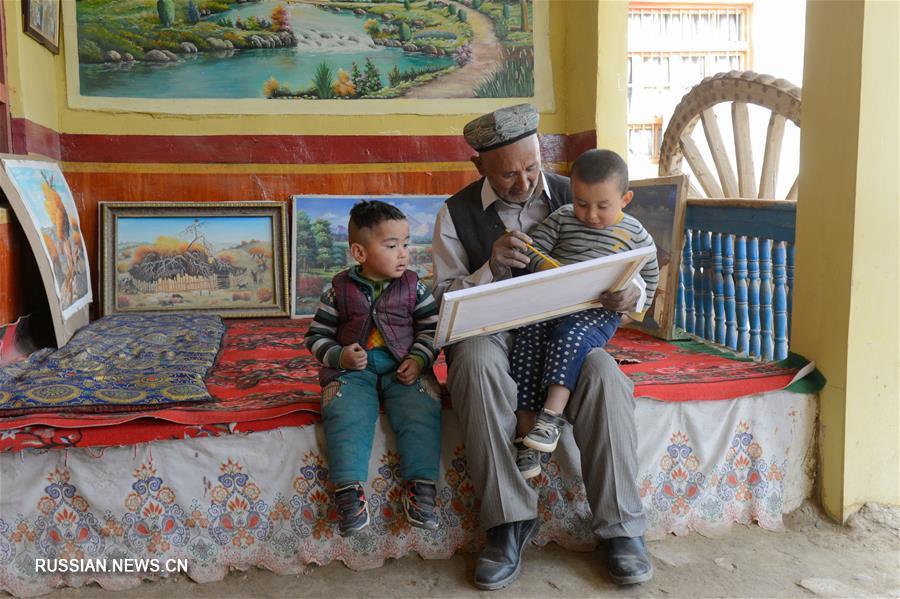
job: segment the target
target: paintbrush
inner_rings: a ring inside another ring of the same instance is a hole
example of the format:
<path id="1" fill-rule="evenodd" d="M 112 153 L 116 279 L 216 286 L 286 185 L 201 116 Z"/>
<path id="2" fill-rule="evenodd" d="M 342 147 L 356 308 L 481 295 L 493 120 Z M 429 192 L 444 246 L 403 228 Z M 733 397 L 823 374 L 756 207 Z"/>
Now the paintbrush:
<path id="1" fill-rule="evenodd" d="M 562 266 L 559 262 L 543 253 L 531 244 L 523 241 L 528 249 L 550 265 L 555 268 Z M 509 228 L 505 229 L 505 233 L 508 234 L 513 233 Z"/>

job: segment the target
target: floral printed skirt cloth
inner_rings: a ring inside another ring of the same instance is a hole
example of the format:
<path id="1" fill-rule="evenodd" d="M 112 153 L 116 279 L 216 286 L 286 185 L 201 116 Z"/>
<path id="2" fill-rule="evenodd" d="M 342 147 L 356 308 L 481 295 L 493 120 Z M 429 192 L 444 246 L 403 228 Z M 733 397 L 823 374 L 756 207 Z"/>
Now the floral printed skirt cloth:
<path id="1" fill-rule="evenodd" d="M 366 487 L 373 522 L 365 533 L 349 538 L 339 537 L 321 426 L 286 427 L 243 435 L 185 439 L 107 448 L 76 447 L 63 451 L 28 450 L 0 453 L 0 588 L 20 597 L 46 593 L 60 585 L 79 586 L 96 580 L 107 589 L 137 587 L 146 574 L 35 573 L 35 558 L 126 558 L 187 559 L 189 576 L 200 583 L 222 579 L 231 568 L 263 567 L 280 574 L 299 574 L 311 563 L 324 564 L 339 559 L 354 570 L 375 567 L 413 551 L 424 558 L 445 559 L 460 551 L 477 551 L 483 543 L 474 488 L 467 473 L 465 451 L 454 412 L 444 410 L 438 504 L 442 527 L 433 533 L 410 527 L 403 516 L 398 455 L 384 415 L 378 423 Z M 645 398 L 636 399 L 640 493 L 648 520 L 648 539 L 694 531 L 709 535 L 726 533 L 733 523 L 757 523 L 766 529 L 781 529 L 782 514 L 797 508 L 812 490 L 811 467 L 817 400 L 814 394 L 773 391 L 726 401 L 665 403 Z M 553 456 L 545 456 L 541 475 L 533 480 L 540 493 L 538 545 L 553 542 L 574 550 L 591 550 L 597 545 L 575 445 L 568 430 Z"/>

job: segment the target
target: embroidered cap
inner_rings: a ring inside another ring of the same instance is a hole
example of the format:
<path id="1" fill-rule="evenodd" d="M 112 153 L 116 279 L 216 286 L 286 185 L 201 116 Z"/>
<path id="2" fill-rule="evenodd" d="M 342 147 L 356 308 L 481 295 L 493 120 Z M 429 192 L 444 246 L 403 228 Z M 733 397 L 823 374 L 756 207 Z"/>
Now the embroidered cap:
<path id="1" fill-rule="evenodd" d="M 536 133 L 539 120 L 539 114 L 533 106 L 527 103 L 499 109 L 491 113 L 483 115 L 471 121 L 465 125 L 463 132 L 466 141 L 475 151 L 484 152 L 499 148 L 513 143 Z"/>

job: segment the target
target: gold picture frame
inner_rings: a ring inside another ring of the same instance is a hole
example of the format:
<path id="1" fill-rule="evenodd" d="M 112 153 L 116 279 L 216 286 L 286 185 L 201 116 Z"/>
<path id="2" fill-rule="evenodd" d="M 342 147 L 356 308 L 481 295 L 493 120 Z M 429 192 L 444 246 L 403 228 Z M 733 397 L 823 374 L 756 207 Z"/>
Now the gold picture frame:
<path id="1" fill-rule="evenodd" d="M 289 315 L 288 265 L 287 260 L 287 204 L 279 202 L 246 201 L 215 203 L 179 202 L 100 202 L 100 264 L 101 310 L 103 315 L 139 312 L 163 312 L 186 311 L 212 313 L 231 318 L 282 317 Z"/>

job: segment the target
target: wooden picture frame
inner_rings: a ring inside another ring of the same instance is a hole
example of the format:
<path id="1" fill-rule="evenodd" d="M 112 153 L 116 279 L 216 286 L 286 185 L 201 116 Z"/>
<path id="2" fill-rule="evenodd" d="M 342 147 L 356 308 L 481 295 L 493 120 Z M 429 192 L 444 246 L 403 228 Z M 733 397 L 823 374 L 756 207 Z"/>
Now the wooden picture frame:
<path id="1" fill-rule="evenodd" d="M 586 309 L 601 307 L 600 296 L 603 292 L 622 290 L 653 254 L 653 247 L 645 247 L 470 288 L 445 293 L 442 299 L 435 340 L 435 347 L 441 347 L 469 337 L 489 334 L 559 317 Z"/>
<path id="2" fill-rule="evenodd" d="M 634 192 L 633 198 L 624 211 L 639 220 L 654 240 L 657 248 L 657 257 L 660 268 L 660 278 L 655 297 L 642 322 L 634 322 L 630 326 L 660 338 L 670 340 L 682 336 L 675 328 L 675 307 L 679 285 L 684 232 L 686 197 L 688 186 L 688 178 L 685 174 L 632 181 L 629 188 Z"/>
<path id="3" fill-rule="evenodd" d="M 59 42 L 61 29 L 60 25 L 61 11 L 61 0 L 22 0 L 24 32 L 55 54 L 59 54 Z"/>
<path id="4" fill-rule="evenodd" d="M 296 195 L 292 197 L 293 207 L 291 277 L 292 301 L 291 316 L 295 318 L 313 317 L 322 292 L 329 286 L 333 275 L 357 263 L 349 256 L 347 232 L 350 211 L 355 203 L 365 200 L 378 200 L 391 204 L 404 212 L 410 225 L 410 245 L 409 266 L 427 286 L 433 286 L 432 237 L 437 216 L 448 196 L 442 195 Z"/>
<path id="5" fill-rule="evenodd" d="M 150 311 L 157 312 L 186 311 L 212 313 L 231 318 L 280 317 L 289 315 L 287 255 L 287 206 L 280 202 L 248 201 L 213 203 L 179 202 L 100 202 L 100 252 L 101 306 L 103 315 Z"/>
<path id="6" fill-rule="evenodd" d="M 57 345 L 61 348 L 77 330 L 89 322 L 89 306 L 93 298 L 91 286 L 90 267 L 75 200 L 57 161 L 42 157 L 0 154 L 0 186 L 25 233 L 39 269 L 47 297 Z"/>

